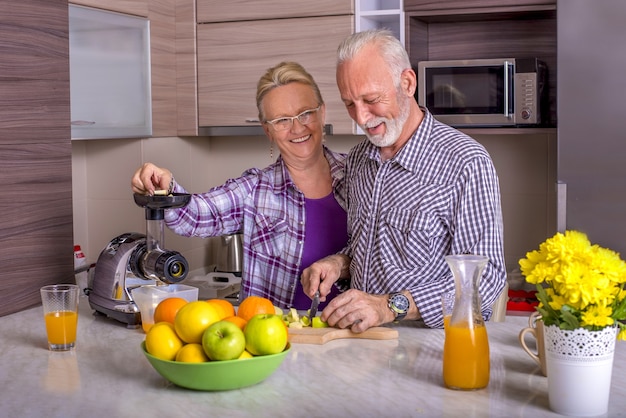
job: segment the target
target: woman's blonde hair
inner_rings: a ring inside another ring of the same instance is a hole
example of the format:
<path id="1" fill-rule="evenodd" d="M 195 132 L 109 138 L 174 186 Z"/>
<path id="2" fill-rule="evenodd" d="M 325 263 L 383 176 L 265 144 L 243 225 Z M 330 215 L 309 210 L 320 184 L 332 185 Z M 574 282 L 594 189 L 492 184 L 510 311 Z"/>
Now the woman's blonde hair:
<path id="1" fill-rule="evenodd" d="M 315 95 L 318 105 L 322 105 L 324 103 L 318 86 L 313 77 L 299 64 L 295 62 L 281 62 L 280 64 L 268 69 L 264 75 L 260 79 L 257 85 L 256 103 L 259 114 L 259 121 L 265 122 L 265 116 L 263 113 L 262 102 L 266 94 L 273 89 L 277 87 L 286 85 L 293 82 L 297 82 L 311 87 Z"/>

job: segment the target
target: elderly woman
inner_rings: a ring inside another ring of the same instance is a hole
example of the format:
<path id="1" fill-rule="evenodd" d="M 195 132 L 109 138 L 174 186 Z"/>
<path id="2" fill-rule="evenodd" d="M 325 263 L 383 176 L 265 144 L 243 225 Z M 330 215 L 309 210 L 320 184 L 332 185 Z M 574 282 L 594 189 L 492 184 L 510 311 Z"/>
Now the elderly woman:
<path id="1" fill-rule="evenodd" d="M 260 121 L 269 140 L 278 147 L 280 154 L 275 163 L 263 169 L 251 168 L 237 178 L 199 194 L 193 194 L 190 203 L 184 208 L 165 210 L 166 225 L 177 234 L 187 236 L 210 237 L 242 232 L 244 256 L 240 300 L 251 295 L 267 297 L 277 306 L 283 308 L 307 309 L 310 305 L 310 298 L 304 294 L 300 281 L 301 271 L 315 261 L 343 249 L 347 240 L 347 224 L 343 186 L 345 155 L 333 152 L 324 146 L 325 105 L 318 87 L 312 76 L 299 63 L 283 62 L 268 70 L 258 81 L 256 100 Z M 156 189 L 167 189 L 171 192 L 186 193 L 185 189 L 177 183 L 169 170 L 147 163 L 134 173 L 131 184 L 134 193 L 153 194 Z M 334 289 L 326 298 L 327 303 L 338 290 Z"/>

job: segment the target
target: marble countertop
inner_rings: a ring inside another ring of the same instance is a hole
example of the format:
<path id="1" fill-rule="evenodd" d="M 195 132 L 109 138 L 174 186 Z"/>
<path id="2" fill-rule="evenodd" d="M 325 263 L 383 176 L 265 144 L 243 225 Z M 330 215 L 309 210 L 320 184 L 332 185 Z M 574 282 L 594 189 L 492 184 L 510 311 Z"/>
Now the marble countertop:
<path id="1" fill-rule="evenodd" d="M 518 333 L 527 323 L 527 317 L 507 316 L 506 322 L 488 323 L 491 358 L 491 379 L 488 388 L 473 392 L 462 392 L 445 389 L 442 384 L 443 330 L 424 329 L 409 323 L 397 325 L 399 340 L 382 341 L 360 340 L 336 340 L 323 345 L 294 344 L 291 352 L 276 372 L 261 384 L 238 390 L 222 392 L 201 392 L 183 389 L 169 383 L 150 366 L 139 347 L 144 335 L 141 329 L 129 329 L 114 320 L 93 316 L 86 299 L 81 299 L 77 347 L 71 352 L 49 352 L 47 347 L 41 306 L 0 318 L 0 412 L 7 417 L 213 417 L 398 417 L 559 417 L 548 409 L 547 382 L 536 364 L 521 348 L 518 342 Z M 626 414 L 626 343 L 618 341 L 614 364 L 608 418 Z"/>

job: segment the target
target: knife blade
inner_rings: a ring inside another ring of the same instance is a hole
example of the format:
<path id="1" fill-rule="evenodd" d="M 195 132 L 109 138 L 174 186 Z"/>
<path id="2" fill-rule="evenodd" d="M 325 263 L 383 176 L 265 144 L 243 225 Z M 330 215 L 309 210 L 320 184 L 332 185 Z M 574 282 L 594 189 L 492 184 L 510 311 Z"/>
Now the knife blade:
<path id="1" fill-rule="evenodd" d="M 320 294 L 319 290 L 317 290 L 312 301 L 311 306 L 309 312 L 309 323 L 312 323 L 312 319 L 316 316 L 320 299 Z"/>

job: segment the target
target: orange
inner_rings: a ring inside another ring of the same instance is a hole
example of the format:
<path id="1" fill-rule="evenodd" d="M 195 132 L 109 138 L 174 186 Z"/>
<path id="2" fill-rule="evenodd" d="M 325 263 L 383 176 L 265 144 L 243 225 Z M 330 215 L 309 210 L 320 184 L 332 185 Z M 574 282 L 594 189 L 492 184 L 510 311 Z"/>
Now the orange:
<path id="1" fill-rule="evenodd" d="M 183 342 L 178 336 L 172 324 L 167 322 L 159 322 L 151 327 L 146 336 L 145 343 L 146 351 L 156 357 L 165 360 L 174 360 L 178 351 L 183 347 Z"/>
<path id="2" fill-rule="evenodd" d="M 221 319 L 223 319 L 227 317 L 235 315 L 235 311 L 234 307 L 231 302 L 228 301 L 223 299 L 210 299 L 206 301 L 213 304 L 218 308 L 218 309 L 222 311 L 222 315 Z"/>
<path id="3" fill-rule="evenodd" d="M 246 320 L 238 316 L 235 315 L 224 318 L 224 320 L 234 323 L 243 331 L 247 322 Z"/>
<path id="4" fill-rule="evenodd" d="M 180 362 L 197 363 L 210 361 L 203 349 L 202 345 L 197 343 L 193 343 L 184 345 L 177 353 L 175 359 L 176 361 Z"/>
<path id="5" fill-rule="evenodd" d="M 176 297 L 172 297 L 163 300 L 159 303 L 155 309 L 154 314 L 154 323 L 163 322 L 168 322 L 174 324 L 175 317 L 180 308 L 184 305 L 188 303 L 188 301 L 182 298 Z"/>
<path id="6" fill-rule="evenodd" d="M 237 312 L 237 316 L 239 316 L 247 321 L 249 321 L 254 315 L 267 313 L 270 314 L 275 314 L 275 310 L 274 306 L 270 300 L 266 298 L 257 296 L 249 296 L 240 303 Z"/>
<path id="7" fill-rule="evenodd" d="M 201 343 L 204 331 L 212 324 L 220 320 L 221 313 L 214 305 L 202 300 L 189 302 L 181 307 L 176 315 L 174 326 L 177 334 L 185 343 Z"/>

